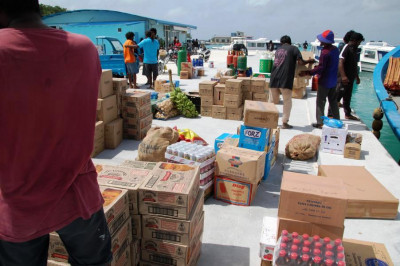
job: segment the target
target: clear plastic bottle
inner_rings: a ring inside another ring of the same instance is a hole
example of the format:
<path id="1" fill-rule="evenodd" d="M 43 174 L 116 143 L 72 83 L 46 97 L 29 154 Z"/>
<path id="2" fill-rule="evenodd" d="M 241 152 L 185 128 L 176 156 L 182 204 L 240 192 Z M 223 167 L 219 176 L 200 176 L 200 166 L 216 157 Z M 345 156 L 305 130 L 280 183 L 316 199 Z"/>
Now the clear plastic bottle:
<path id="1" fill-rule="evenodd" d="M 344 261 L 339 261 L 337 264 L 337 266 L 346 266 L 346 262 Z"/>
<path id="2" fill-rule="evenodd" d="M 334 253 L 331 251 L 327 251 L 324 253 L 324 257 L 325 261 L 329 259 L 332 260 L 334 259 Z"/>
<path id="3" fill-rule="evenodd" d="M 167 147 L 166 152 L 167 154 L 171 154 L 172 156 L 172 152 L 173 146 L 171 145 Z"/>
<path id="4" fill-rule="evenodd" d="M 311 243 L 312 245 L 311 241 L 307 240 L 306 239 L 303 243 L 303 246 L 306 247 L 311 248 Z"/>
<path id="5" fill-rule="evenodd" d="M 297 254 L 299 250 L 298 246 L 293 244 L 292 246 L 291 244 L 290 250 L 290 254 L 295 253 Z"/>
<path id="6" fill-rule="evenodd" d="M 301 257 L 301 261 L 299 265 L 304 266 L 309 266 L 311 261 L 310 260 L 310 256 L 307 254 L 303 254 Z"/>
<path id="7" fill-rule="evenodd" d="M 345 262 L 345 257 L 344 253 L 339 253 L 336 255 L 336 259 L 338 266 L 339 264 L 339 262 Z"/>
<path id="8" fill-rule="evenodd" d="M 322 258 L 319 256 L 314 256 L 312 260 L 313 262 L 312 266 L 320 266 L 322 262 Z"/>
<path id="9" fill-rule="evenodd" d="M 298 238 L 294 238 L 292 242 L 294 246 L 295 245 L 298 246 L 300 249 L 301 247 L 301 240 Z"/>
<path id="10" fill-rule="evenodd" d="M 285 243 L 280 243 L 280 250 L 285 250 L 287 253 L 288 247 L 286 243 Z"/>
<path id="11" fill-rule="evenodd" d="M 298 265 L 300 261 L 299 262 L 299 258 L 298 253 L 294 252 L 293 251 L 290 255 L 290 263 L 287 265 L 294 266 Z"/>
<path id="12" fill-rule="evenodd" d="M 330 259 L 326 259 L 323 265 L 326 266 L 334 266 L 334 262 L 335 264 L 334 260 Z"/>
<path id="13" fill-rule="evenodd" d="M 322 256 L 321 255 L 321 250 L 319 249 L 314 249 L 313 252 L 313 258 L 318 257 Z"/>
<path id="14" fill-rule="evenodd" d="M 279 250 L 279 257 L 276 259 L 275 264 L 277 266 L 281 266 L 288 265 L 288 264 L 290 260 L 288 256 L 287 257 L 287 252 L 285 250 L 281 250 L 280 252 Z"/>
<path id="15" fill-rule="evenodd" d="M 324 245 L 320 242 L 315 242 L 314 245 L 314 249 L 317 249 L 322 250 L 323 246 Z"/>
<path id="16" fill-rule="evenodd" d="M 301 250 L 302 252 L 300 253 L 305 254 L 309 255 L 310 254 L 310 250 L 309 247 L 303 246 Z"/>
<path id="17" fill-rule="evenodd" d="M 283 243 L 289 244 L 290 242 L 290 240 L 288 236 L 282 236 L 281 241 Z"/>
<path id="18" fill-rule="evenodd" d="M 309 235 L 308 234 L 304 234 L 303 233 L 302 238 L 303 243 L 304 241 L 308 241 L 309 239 Z"/>

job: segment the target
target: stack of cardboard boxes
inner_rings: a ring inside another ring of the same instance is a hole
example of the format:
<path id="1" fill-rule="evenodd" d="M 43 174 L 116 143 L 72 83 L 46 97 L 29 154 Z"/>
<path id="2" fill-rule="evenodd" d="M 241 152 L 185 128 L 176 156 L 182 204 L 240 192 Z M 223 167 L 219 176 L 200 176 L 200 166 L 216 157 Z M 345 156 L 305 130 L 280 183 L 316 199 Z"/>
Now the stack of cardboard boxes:
<path id="1" fill-rule="evenodd" d="M 138 198 L 139 202 L 139 211 L 142 216 L 142 226 L 143 236 L 141 246 L 141 265 L 155 265 L 159 264 L 180 266 L 195 265 L 200 254 L 201 244 L 204 222 L 203 201 L 203 191 L 199 189 L 200 177 L 199 167 L 195 167 L 187 165 L 159 162 L 139 188 Z"/>
<path id="2" fill-rule="evenodd" d="M 181 68 L 180 75 L 180 79 L 192 79 L 192 78 L 194 74 L 193 72 L 194 70 L 191 62 L 181 62 Z"/>
<path id="3" fill-rule="evenodd" d="M 142 140 L 146 135 L 148 130 L 151 128 L 152 120 L 151 93 L 147 92 L 129 89 L 123 97 L 122 102 L 123 129 L 124 134 L 124 138 L 126 138 L 138 140 Z"/>
<path id="4" fill-rule="evenodd" d="M 302 71 L 310 70 L 313 68 L 314 64 L 307 64 L 303 65 L 297 64 L 296 69 L 294 80 L 293 84 L 292 97 L 298 99 L 302 99 L 306 94 L 306 88 L 309 83 L 311 77 L 310 76 L 306 76 L 300 77 L 299 74 Z M 311 52 L 306 51 L 302 51 L 301 53 L 304 60 L 314 59 L 314 54 Z"/>
<path id="5" fill-rule="evenodd" d="M 271 131 L 277 127 L 279 114 L 274 104 L 255 101 L 245 101 L 244 114 L 245 112 L 244 124 L 240 128 L 239 140 L 237 144 L 239 147 L 232 146 L 233 141 L 222 144 L 221 148 L 217 153 L 217 168 L 215 180 L 215 198 L 230 203 L 240 205 L 250 205 L 256 193 L 259 183 L 264 176 L 267 169 L 266 164 L 270 164 L 267 154 L 268 150 L 276 150 L 271 146 L 272 142 Z M 279 133 L 278 129 L 275 133 Z"/>
<path id="6" fill-rule="evenodd" d="M 217 84 L 217 82 L 215 81 L 203 81 L 199 83 L 199 94 L 201 98 L 201 115 L 204 116 L 212 116 L 212 109 L 214 98 L 214 88 Z"/>
<path id="7" fill-rule="evenodd" d="M 124 189 L 116 188 L 105 186 L 100 186 L 100 189 L 105 202 L 104 202 L 103 207 L 111 237 L 112 246 L 111 248 L 113 255 L 113 259 L 110 265 L 112 266 L 121 265 L 130 265 L 131 261 L 130 244 L 132 240 L 131 229 L 131 223 L 129 215 L 128 198 L 128 191 Z M 50 239 L 48 255 L 48 265 L 68 265 L 68 253 L 61 239 L 57 233 L 55 232 L 50 234 Z"/>

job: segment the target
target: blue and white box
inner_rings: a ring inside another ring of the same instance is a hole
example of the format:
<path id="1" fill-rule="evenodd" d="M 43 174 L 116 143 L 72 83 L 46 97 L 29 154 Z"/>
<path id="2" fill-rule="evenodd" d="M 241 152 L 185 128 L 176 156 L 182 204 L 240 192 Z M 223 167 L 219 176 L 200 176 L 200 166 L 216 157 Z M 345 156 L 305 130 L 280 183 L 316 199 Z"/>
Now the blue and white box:
<path id="1" fill-rule="evenodd" d="M 242 125 L 241 124 L 240 129 L 239 147 L 258 151 L 267 151 L 269 142 L 270 134 L 271 129 L 265 128 L 254 127 Z"/>
<path id="2" fill-rule="evenodd" d="M 214 148 L 216 154 L 220 149 L 222 146 L 222 145 L 226 140 L 227 139 L 239 139 L 239 135 L 236 134 L 224 133 L 215 139 L 215 143 Z"/>

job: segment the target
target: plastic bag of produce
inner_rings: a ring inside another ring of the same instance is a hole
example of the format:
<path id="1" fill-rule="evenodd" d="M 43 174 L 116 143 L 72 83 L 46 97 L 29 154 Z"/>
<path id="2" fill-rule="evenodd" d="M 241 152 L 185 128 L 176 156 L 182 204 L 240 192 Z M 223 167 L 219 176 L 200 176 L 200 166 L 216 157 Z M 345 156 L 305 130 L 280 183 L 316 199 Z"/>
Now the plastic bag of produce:
<path id="1" fill-rule="evenodd" d="M 301 134 L 293 137 L 287 144 L 285 148 L 285 152 L 286 156 L 292 159 L 297 160 L 306 160 L 310 159 L 314 157 L 318 149 L 321 139 L 319 136 L 317 136 L 310 134 Z"/>
<path id="2" fill-rule="evenodd" d="M 157 112 L 156 111 L 155 118 L 158 119 L 166 120 L 168 119 L 179 115 L 179 112 L 175 107 L 171 99 L 168 98 L 156 104 L 156 108 Z"/>
<path id="3" fill-rule="evenodd" d="M 320 117 L 323 119 L 323 124 L 333 128 L 342 128 L 343 126 L 343 122 L 340 120 L 335 119 L 324 116 Z"/>
<path id="4" fill-rule="evenodd" d="M 208 143 L 193 131 L 190 129 L 185 129 L 179 130 L 175 127 L 174 127 L 179 133 L 179 137 L 180 141 L 192 142 L 193 143 L 200 145 L 208 145 Z"/>
<path id="5" fill-rule="evenodd" d="M 166 161 L 165 156 L 166 149 L 169 145 L 177 142 L 179 138 L 179 135 L 177 131 L 169 127 L 152 127 L 148 132 L 146 136 L 140 144 L 139 144 L 137 160 L 141 161 L 158 162 L 162 161 Z"/>

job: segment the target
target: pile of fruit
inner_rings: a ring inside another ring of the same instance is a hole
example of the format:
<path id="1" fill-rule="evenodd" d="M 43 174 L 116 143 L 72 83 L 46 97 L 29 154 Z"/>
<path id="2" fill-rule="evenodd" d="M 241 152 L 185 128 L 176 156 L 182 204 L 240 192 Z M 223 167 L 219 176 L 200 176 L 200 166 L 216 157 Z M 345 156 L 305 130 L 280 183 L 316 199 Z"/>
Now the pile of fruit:
<path id="1" fill-rule="evenodd" d="M 190 118 L 194 118 L 198 116 L 199 115 L 194 104 L 193 104 L 187 96 L 187 95 L 183 93 L 179 87 L 176 87 L 170 94 L 170 98 L 172 101 L 174 105 L 183 116 Z"/>

